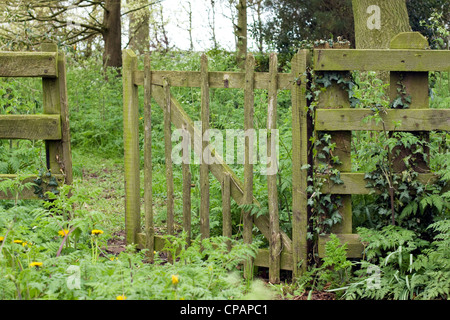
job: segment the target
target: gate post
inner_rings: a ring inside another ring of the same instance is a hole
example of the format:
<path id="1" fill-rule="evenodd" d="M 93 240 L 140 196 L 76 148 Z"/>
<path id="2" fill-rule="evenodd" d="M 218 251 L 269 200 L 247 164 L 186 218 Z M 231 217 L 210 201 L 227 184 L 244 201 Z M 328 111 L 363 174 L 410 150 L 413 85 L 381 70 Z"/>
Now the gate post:
<path id="1" fill-rule="evenodd" d="M 291 90 L 292 100 L 292 200 L 292 248 L 293 270 L 293 277 L 299 277 L 301 273 L 307 270 L 307 256 L 308 252 L 307 237 L 308 215 L 307 202 L 308 198 L 307 196 L 308 172 L 304 167 L 308 162 L 308 138 L 307 109 L 306 88 L 307 90 L 307 79 L 306 75 L 308 50 L 300 50 L 294 57 L 292 61 L 292 75 L 294 79 Z"/>
<path id="2" fill-rule="evenodd" d="M 127 244 L 137 243 L 137 234 L 140 228 L 140 185 L 139 162 L 139 129 L 138 96 L 138 88 L 134 83 L 134 73 L 137 69 L 137 57 L 132 50 L 127 49 L 123 51 L 123 69 L 122 73 L 123 87 L 123 115 L 124 141 L 125 201 L 125 217 L 126 239 Z"/>

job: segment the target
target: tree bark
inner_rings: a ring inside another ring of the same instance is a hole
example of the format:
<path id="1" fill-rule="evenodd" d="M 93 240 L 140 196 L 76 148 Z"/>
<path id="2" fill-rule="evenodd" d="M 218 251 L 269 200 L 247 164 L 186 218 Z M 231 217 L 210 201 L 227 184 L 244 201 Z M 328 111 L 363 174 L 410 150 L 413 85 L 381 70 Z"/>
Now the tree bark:
<path id="1" fill-rule="evenodd" d="M 103 22 L 104 26 L 104 30 L 102 34 L 104 42 L 104 46 L 103 61 L 104 67 L 114 67 L 118 68 L 122 67 L 122 58 L 121 35 L 121 0 L 105 0 L 104 20 Z"/>
<path id="2" fill-rule="evenodd" d="M 402 32 L 407 32 L 411 31 L 410 23 L 405 0 L 352 0 L 353 10 L 355 25 L 355 41 L 356 49 L 389 49 L 391 38 Z"/>
<path id="3" fill-rule="evenodd" d="M 238 19 L 236 31 L 237 43 L 237 63 L 242 70 L 245 66 L 245 61 L 247 53 L 247 0 L 240 0 L 236 7 L 238 11 Z"/>

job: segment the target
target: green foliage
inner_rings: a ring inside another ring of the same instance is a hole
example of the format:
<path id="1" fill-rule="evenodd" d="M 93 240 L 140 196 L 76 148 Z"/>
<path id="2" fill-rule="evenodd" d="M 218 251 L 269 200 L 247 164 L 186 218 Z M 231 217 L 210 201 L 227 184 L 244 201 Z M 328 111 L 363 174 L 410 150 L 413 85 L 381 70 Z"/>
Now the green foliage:
<path id="1" fill-rule="evenodd" d="M 56 299 L 60 300 L 77 299 L 89 300 L 114 299 L 118 296 L 124 296 L 128 299 L 236 299 L 244 297 L 246 285 L 240 276 L 236 276 L 237 266 L 250 257 L 254 257 L 259 243 L 244 245 L 242 241 L 232 240 L 232 249 L 228 252 L 225 237 L 215 237 L 203 240 L 197 239 L 186 249 L 186 237 L 166 237 L 167 243 L 163 251 L 156 253 L 155 263 L 148 263 L 145 250 L 137 251 L 131 246 L 116 256 L 108 252 L 108 239 L 112 238 L 107 228 L 106 216 L 89 208 L 98 200 L 100 190 L 95 190 L 76 183 L 72 186 L 63 186 L 58 194 L 49 193 L 50 201 L 44 202 L 44 206 L 31 207 L 18 205 L 7 209 L 0 208 L 0 277 L 2 286 L 1 299 Z M 167 263 L 166 252 L 173 252 L 174 264 Z M 104 231 L 97 235 L 90 234 L 93 228 Z"/>
<path id="2" fill-rule="evenodd" d="M 393 299 L 397 300 L 418 299 L 428 300 L 433 299 L 447 299 L 450 292 L 450 270 L 448 264 L 448 260 L 450 252 L 448 244 L 450 228 L 449 220 L 442 220 L 427 227 L 435 233 L 434 241 L 428 242 L 421 239 L 412 231 L 393 226 L 388 226 L 379 231 L 360 228 L 359 232 L 362 241 L 367 244 L 365 251 L 366 255 L 359 270 L 355 272 L 355 281 L 347 287 L 344 297 L 348 299 Z M 374 286 L 374 265 L 377 270 L 377 282 Z"/>

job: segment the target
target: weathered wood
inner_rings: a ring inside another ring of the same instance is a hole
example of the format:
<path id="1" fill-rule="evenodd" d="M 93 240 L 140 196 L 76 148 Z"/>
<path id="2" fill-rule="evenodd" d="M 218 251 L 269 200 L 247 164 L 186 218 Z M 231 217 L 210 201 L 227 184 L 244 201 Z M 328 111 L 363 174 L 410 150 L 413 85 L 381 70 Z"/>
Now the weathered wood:
<path id="1" fill-rule="evenodd" d="M 60 117 L 61 121 L 61 153 L 62 159 L 59 159 L 58 163 L 59 162 L 61 169 L 65 176 L 65 184 L 69 185 L 73 183 L 72 153 L 71 150 L 71 138 L 70 129 L 69 112 L 67 88 L 66 69 L 66 61 L 64 53 L 59 53 L 57 61 L 58 71 L 58 80 L 60 97 L 61 115 Z"/>
<path id="2" fill-rule="evenodd" d="M 22 184 L 26 184 L 30 183 L 34 184 L 28 188 L 24 188 L 20 193 L 17 198 L 24 200 L 35 200 L 39 199 L 38 195 L 35 192 L 34 183 L 33 181 L 37 179 L 37 175 L 25 175 L 23 177 Z M 0 200 L 15 200 L 16 196 L 13 192 L 9 192 L 5 193 L 0 191 Z M 17 179 L 18 176 L 15 174 L 0 174 L 0 181 L 8 180 L 13 179 Z M 59 186 L 65 183 L 65 179 L 64 175 L 60 174 L 52 175 L 56 180 Z M 39 187 L 44 187 L 41 193 L 45 194 L 45 192 L 50 191 L 55 187 L 46 185 L 48 184 L 43 184 Z"/>
<path id="3" fill-rule="evenodd" d="M 208 143 L 209 138 L 207 132 L 209 128 L 210 115 L 209 106 L 210 102 L 209 89 L 208 64 L 207 56 L 204 53 L 201 57 L 201 72 L 200 76 L 201 82 L 201 134 L 202 139 L 200 171 L 200 196 L 201 194 L 200 202 L 200 230 L 202 239 L 209 238 L 210 234 L 209 212 L 210 208 L 209 179 L 209 168 L 211 153 L 207 148 L 209 144 Z"/>
<path id="4" fill-rule="evenodd" d="M 252 204 L 253 200 L 253 154 L 255 153 L 253 140 L 257 138 L 253 135 L 252 135 L 254 127 L 254 73 L 255 61 L 253 56 L 250 52 L 246 57 L 245 72 L 244 101 L 244 131 L 251 134 L 245 136 L 244 177 L 244 183 L 243 198 L 244 204 Z M 244 243 L 248 244 L 252 243 L 253 218 L 250 211 L 246 210 L 242 210 L 243 228 L 243 239 Z M 244 277 L 248 278 L 252 278 L 253 270 L 253 263 L 250 261 L 244 265 Z"/>
<path id="5" fill-rule="evenodd" d="M 60 115 L 42 115 L 0 115 L 0 139 L 17 139 L 40 140 L 60 140 L 62 136 L 61 129 L 61 119 Z"/>
<path id="6" fill-rule="evenodd" d="M 425 109 L 429 108 L 429 77 L 428 70 L 424 72 L 390 72 L 390 97 L 391 101 L 395 101 L 400 96 L 407 96 L 411 99 L 411 103 L 408 109 L 413 109 L 420 108 Z M 422 172 L 429 171 L 427 161 L 423 155 L 414 155 L 411 149 L 406 149 L 402 147 L 396 147 L 392 152 L 392 169 L 396 172 L 400 172 L 406 169 L 403 159 L 408 156 L 414 157 L 413 163 L 413 168 Z M 391 47 L 405 49 L 410 49 L 420 47 L 422 52 L 426 52 L 425 48 L 428 46 L 428 40 L 418 32 L 405 32 L 399 34 L 391 40 Z M 421 141 L 429 141 L 429 135 L 426 131 L 422 133 L 414 133 Z M 444 123 L 450 124 L 450 118 L 442 119 Z M 428 147 L 423 152 L 429 153 Z M 450 60 L 449 54 L 446 61 Z"/>
<path id="7" fill-rule="evenodd" d="M 268 197 L 269 227 L 271 236 L 269 240 L 269 250 L 270 254 L 269 265 L 269 281 L 272 283 L 280 283 L 280 270 L 281 248 L 280 231 L 278 205 L 277 176 L 278 171 L 270 166 L 277 166 L 277 161 L 273 162 L 273 158 L 276 157 L 276 144 L 272 140 L 271 135 L 275 134 L 275 130 L 277 130 L 277 96 L 278 90 L 277 85 L 278 71 L 277 73 L 278 63 L 277 55 L 273 53 L 270 56 L 269 66 L 270 82 L 268 93 L 268 104 L 267 127 L 268 132 L 267 141 L 267 155 L 268 159 L 272 159 L 268 164 L 267 179 Z"/>
<path id="8" fill-rule="evenodd" d="M 166 189 L 167 193 L 166 205 L 167 219 L 167 231 L 168 235 L 174 235 L 174 180 L 173 176 L 172 153 L 172 143 L 171 136 L 172 138 L 171 121 L 171 103 L 170 84 L 166 79 L 163 86 L 165 99 L 164 110 L 164 134 L 165 156 Z"/>
<path id="9" fill-rule="evenodd" d="M 270 253 L 268 249 L 259 249 L 253 262 L 255 266 L 268 268 L 270 267 L 269 263 L 270 259 Z M 283 270 L 293 270 L 293 264 L 292 253 L 290 252 L 286 252 L 284 249 L 280 254 L 280 268 Z"/>
<path id="10" fill-rule="evenodd" d="M 347 49 L 322 49 L 314 51 L 314 67 L 315 71 L 345 71 L 349 70 L 372 71 L 414 71 L 419 72 L 438 71 L 442 71 L 446 72 L 450 71 L 450 51 L 442 50 L 392 50 L 376 49 L 372 50 L 366 49 L 357 50 Z"/>
<path id="11" fill-rule="evenodd" d="M 321 190 L 324 193 L 339 194 L 344 195 L 361 194 L 370 194 L 372 191 L 372 189 L 367 187 L 369 181 L 365 179 L 365 173 L 355 172 L 340 172 L 340 178 L 343 182 L 343 184 L 335 184 L 330 180 L 324 184 Z M 420 183 L 427 184 L 431 184 L 436 182 L 438 178 L 435 174 L 431 173 L 420 173 L 417 178 Z"/>
<path id="12" fill-rule="evenodd" d="M 139 161 L 140 157 L 139 146 L 139 122 L 138 99 L 138 87 L 133 84 L 133 70 L 137 70 L 137 57 L 130 48 L 123 51 L 123 69 L 122 73 L 123 89 L 123 115 L 124 137 L 124 167 L 125 189 L 125 218 L 126 238 L 127 244 L 132 244 L 137 242 L 136 236 L 140 228 L 140 182 Z"/>
<path id="13" fill-rule="evenodd" d="M 57 78 L 42 78 L 43 92 L 43 113 L 46 114 L 61 115 L 61 99 L 60 84 Z M 62 146 L 61 141 L 47 141 L 45 143 L 46 147 L 47 167 L 51 172 L 53 174 L 57 174 L 61 172 L 60 159 L 63 159 Z M 50 43 L 43 43 L 41 49 L 42 51 L 57 52 L 57 45 Z"/>
<path id="14" fill-rule="evenodd" d="M 303 272 L 307 270 L 307 254 L 308 252 L 307 241 L 308 211 L 307 206 L 307 186 L 308 172 L 302 167 L 308 164 L 308 144 L 306 88 L 307 82 L 305 73 L 307 68 L 307 60 L 308 52 L 305 50 L 300 50 L 293 58 L 291 63 L 292 69 L 292 85 L 291 89 L 292 109 L 292 221 L 293 273 L 294 277 L 299 277 Z"/>
<path id="15" fill-rule="evenodd" d="M 231 205 L 231 176 L 229 173 L 225 173 L 223 177 L 222 186 L 222 209 L 223 231 L 223 236 L 228 238 L 232 238 L 232 228 Z M 231 242 L 228 242 L 227 244 L 229 251 L 231 248 Z"/>
<path id="16" fill-rule="evenodd" d="M 56 78 L 58 74 L 57 58 L 58 54 L 55 50 L 54 52 L 0 52 L 0 77 L 33 77 Z"/>
<path id="17" fill-rule="evenodd" d="M 210 170 L 213 175 L 218 181 L 222 181 L 225 173 L 229 173 L 232 177 L 231 182 L 231 195 L 238 205 L 243 205 L 243 196 L 244 184 L 228 165 L 225 162 L 221 155 L 217 151 L 215 154 L 215 162 L 210 165 Z M 171 100 L 172 108 L 171 119 L 173 124 L 179 129 L 181 129 L 185 126 L 193 140 L 201 141 L 201 131 L 195 127 L 193 122 L 176 99 L 172 97 Z M 254 222 L 256 226 L 265 237 L 269 239 L 269 219 L 265 216 L 258 216 L 260 217 L 255 217 Z M 160 107 L 164 105 L 164 91 L 161 86 L 153 85 L 152 90 L 152 96 Z M 292 242 L 286 233 L 282 232 L 281 233 L 283 248 L 288 252 L 292 250 Z M 253 197 L 253 203 L 258 206 L 261 204 Z M 194 152 L 199 151 L 194 148 Z"/>
<path id="18" fill-rule="evenodd" d="M 152 86 L 151 61 L 150 57 L 147 53 L 144 57 L 144 215 L 145 219 L 146 247 L 148 250 L 148 256 L 151 262 L 154 260 L 154 227 L 152 185 L 152 136 L 151 132 L 152 128 L 151 113 L 152 108 L 151 104 Z"/>
<path id="19" fill-rule="evenodd" d="M 387 131 L 446 131 L 450 130 L 450 109 L 392 109 L 385 112 L 387 113 L 380 113 L 381 118 L 384 122 Z M 369 121 L 368 117 L 372 116 L 375 113 L 369 109 L 317 109 L 315 123 L 317 131 L 340 131 L 344 128 L 350 131 L 383 131 L 383 125 L 381 121 L 377 123 L 374 118 Z"/>
<path id="20" fill-rule="evenodd" d="M 153 85 L 158 85 L 162 86 L 164 78 L 170 79 L 171 85 L 173 87 L 200 87 L 201 85 L 200 77 L 201 71 L 176 71 L 154 70 L 152 72 L 152 81 Z M 209 88 L 224 88 L 237 89 L 244 88 L 245 82 L 245 72 L 209 71 Z M 270 76 L 268 72 L 255 72 L 254 89 L 268 89 Z M 277 83 L 279 90 L 289 90 L 292 80 L 290 73 L 279 73 Z M 135 85 L 143 85 L 143 71 L 137 70 L 139 71 L 135 71 Z"/>
<path id="21" fill-rule="evenodd" d="M 191 176 L 190 167 L 189 163 L 182 163 L 182 170 L 183 188 L 182 186 L 183 194 L 183 228 L 186 233 L 187 237 L 187 243 L 189 244 L 191 240 L 192 227 L 191 226 L 191 190 L 192 186 L 191 185 L 192 181 Z"/>
<path id="22" fill-rule="evenodd" d="M 359 234 L 336 234 L 337 238 L 340 240 L 341 244 L 347 244 L 347 258 L 362 258 L 364 251 L 364 247 L 359 238 Z M 320 236 L 318 240 L 318 254 L 320 258 L 325 257 L 325 247 L 326 243 L 331 239 L 329 235 L 324 236 Z"/>

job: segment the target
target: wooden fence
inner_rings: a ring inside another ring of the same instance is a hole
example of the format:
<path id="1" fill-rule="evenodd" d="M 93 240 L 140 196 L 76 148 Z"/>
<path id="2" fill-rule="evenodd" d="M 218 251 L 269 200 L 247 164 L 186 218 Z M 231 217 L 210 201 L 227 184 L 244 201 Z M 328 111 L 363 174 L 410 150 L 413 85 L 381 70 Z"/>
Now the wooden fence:
<path id="1" fill-rule="evenodd" d="M 151 125 L 151 97 L 164 111 L 165 144 L 167 188 L 167 234 L 174 234 L 173 191 L 173 176 L 171 154 L 171 122 L 177 128 L 187 130 L 191 137 L 202 137 L 209 124 L 209 88 L 239 88 L 244 90 L 244 129 L 253 129 L 254 89 L 264 89 L 268 91 L 268 128 L 276 129 L 277 94 L 279 90 L 290 90 L 292 102 L 292 240 L 280 229 L 277 202 L 276 176 L 268 176 L 268 215 L 255 217 L 243 211 L 243 240 L 251 244 L 253 224 L 269 240 L 269 248 L 259 250 L 257 257 L 252 261 L 254 265 L 268 267 L 270 282 L 280 281 L 280 269 L 291 270 L 296 277 L 307 268 L 308 252 L 307 232 L 308 228 L 308 170 L 303 169 L 311 162 L 309 140 L 312 128 L 308 119 L 308 67 L 318 72 L 359 70 L 366 71 L 391 71 L 391 79 L 395 79 L 401 71 L 411 91 L 412 102 L 409 110 L 391 110 L 384 116 L 386 124 L 401 116 L 402 125 L 388 130 L 418 131 L 449 130 L 450 110 L 428 110 L 422 93 L 427 90 L 415 90 L 426 85 L 428 71 L 450 71 L 450 55 L 448 51 L 433 51 L 415 47 L 410 49 L 400 46 L 405 37 L 410 41 L 411 34 L 405 34 L 392 42 L 396 49 L 384 50 L 317 49 L 313 51 L 301 50 L 292 58 L 290 73 L 277 73 L 277 55 L 270 55 L 270 72 L 255 72 L 254 58 L 250 53 L 247 58 L 245 72 L 220 72 L 208 71 L 208 59 L 204 54 L 201 59 L 201 69 L 197 72 L 151 70 L 150 57 L 145 57 L 144 71 L 137 68 L 137 56 L 130 50 L 123 51 L 125 177 L 127 242 L 153 249 L 161 249 L 163 244 L 154 231 L 152 204 Z M 315 131 L 329 131 L 336 143 L 336 151 L 342 163 L 338 168 L 345 183 L 328 187 L 324 192 L 342 195 L 344 205 L 341 211 L 343 221 L 332 230 L 349 245 L 349 256 L 361 256 L 363 248 L 356 235 L 352 234 L 351 194 L 366 194 L 370 191 L 365 186 L 364 173 L 352 173 L 349 142 L 353 130 L 382 130 L 376 124 L 361 126 L 361 120 L 372 112 L 368 109 L 350 109 L 347 92 L 341 92 L 337 86 L 323 93 L 319 100 L 315 116 Z M 248 156 L 247 144 L 244 168 L 244 182 L 240 180 L 218 154 L 214 155 L 218 162 L 209 165 L 204 162 L 200 164 L 201 203 L 200 208 L 200 230 L 203 237 L 209 237 L 209 188 L 208 171 L 222 184 L 223 236 L 231 237 L 230 202 L 232 198 L 238 204 L 259 204 L 253 195 L 253 169 Z M 201 112 L 202 128 L 197 128 L 178 102 L 170 93 L 170 87 L 201 87 Z M 144 86 L 144 203 L 145 228 L 140 227 L 140 215 L 139 122 L 138 87 Z M 183 165 L 183 227 L 190 235 L 190 191 L 191 177 L 188 165 Z M 319 254 L 322 255 L 326 236 L 319 240 Z M 429 179 L 433 174 L 422 174 L 420 179 Z M 200 149 L 202 153 L 207 146 L 203 145 Z M 424 44 L 418 40 L 417 46 Z"/>
<path id="2" fill-rule="evenodd" d="M 43 44 L 41 52 L 0 52 L 0 77 L 37 77 L 42 78 L 43 94 L 43 114 L 25 115 L 0 115 L 0 139 L 7 139 L 45 140 L 47 168 L 58 184 L 65 183 L 72 184 L 72 167 L 66 81 L 65 58 L 63 53 L 57 51 L 57 46 L 53 44 Z M 37 193 L 35 188 L 25 188 L 20 195 L 20 199 L 38 199 L 38 194 L 42 194 L 54 188 L 54 186 L 48 186 L 45 182 L 36 188 L 41 188 Z M 17 174 L 0 174 L 0 180 L 17 178 Z M 10 193 L 0 192 L 0 199 L 10 199 L 15 196 Z M 28 174 L 23 182 L 31 182 L 38 177 Z"/>

